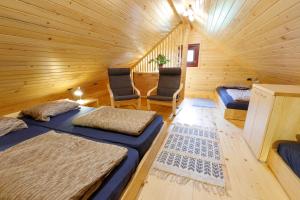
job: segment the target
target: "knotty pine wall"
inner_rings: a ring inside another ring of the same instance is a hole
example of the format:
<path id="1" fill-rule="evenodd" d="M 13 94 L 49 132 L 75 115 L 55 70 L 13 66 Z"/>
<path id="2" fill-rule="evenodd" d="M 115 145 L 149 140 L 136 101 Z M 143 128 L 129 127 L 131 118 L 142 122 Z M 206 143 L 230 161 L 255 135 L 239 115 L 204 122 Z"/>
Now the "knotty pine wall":
<path id="1" fill-rule="evenodd" d="M 252 70 L 248 68 L 244 67 L 228 55 L 224 50 L 198 30 L 195 28 L 189 33 L 189 44 L 193 44 L 200 43 L 199 58 L 198 67 L 188 67 L 186 77 L 186 87 L 185 91 L 187 96 L 202 96 L 206 97 L 213 98 L 213 93 L 218 86 L 226 84 L 243 85 L 248 85 L 252 83 L 246 80 L 248 78 L 252 78 L 256 77 L 256 73 Z"/>
<path id="2" fill-rule="evenodd" d="M 0 114 L 5 114 L 17 111 L 25 107 L 46 101 L 63 98 L 73 98 L 72 91 L 67 90 L 81 86 L 84 92 L 84 98 L 90 97 L 99 98 L 100 102 L 104 104 L 108 102 L 106 88 L 106 73 L 105 68 L 100 67 L 96 64 L 90 64 L 87 62 L 82 62 L 74 60 L 63 60 L 58 63 L 43 60 L 37 61 L 37 57 L 28 54 L 28 60 L 20 62 L 16 61 L 12 58 L 0 63 Z"/>
<path id="3" fill-rule="evenodd" d="M 203 31 L 212 39 L 223 46 L 230 51 L 232 56 L 242 61 L 242 65 L 250 67 L 255 70 L 260 80 L 265 83 L 286 84 L 300 84 L 300 0 L 200 0 L 187 0 L 194 6 L 197 17 L 195 23 L 200 26 Z"/>
<path id="4" fill-rule="evenodd" d="M 96 0 L 0 0 L 0 115 L 16 111 L 25 107 L 49 100 L 68 97 L 72 97 L 71 92 L 67 89 L 82 86 L 86 97 L 92 96 L 100 99 L 100 104 L 108 102 L 106 87 L 107 79 L 106 70 L 107 66 L 130 66 L 138 60 L 158 42 L 177 26 L 179 20 L 174 14 L 172 9 L 167 1 L 153 0 L 126 1 L 112 0 L 108 1 Z"/>
<path id="5" fill-rule="evenodd" d="M 237 16 L 233 23 L 217 36 L 216 39 L 220 40 L 223 44 L 227 46 L 234 52 L 236 56 L 248 63 L 257 73 L 262 81 L 267 83 L 286 84 L 300 84 L 300 0 L 256 0 L 255 4 L 244 6 L 241 10 L 241 14 Z"/>
<path id="6" fill-rule="evenodd" d="M 139 89 L 142 97 L 147 97 L 147 93 L 150 89 L 154 88 L 157 84 L 159 79 L 159 76 L 157 72 L 134 72 L 134 82 L 135 86 Z"/>

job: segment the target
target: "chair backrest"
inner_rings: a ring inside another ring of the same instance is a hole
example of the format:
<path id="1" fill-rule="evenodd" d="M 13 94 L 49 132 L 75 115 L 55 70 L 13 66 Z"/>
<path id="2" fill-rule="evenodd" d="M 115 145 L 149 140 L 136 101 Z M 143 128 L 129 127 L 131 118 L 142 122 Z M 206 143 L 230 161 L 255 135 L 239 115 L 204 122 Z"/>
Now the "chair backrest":
<path id="1" fill-rule="evenodd" d="M 170 97 L 179 89 L 181 81 L 181 68 L 175 67 L 177 68 L 160 68 L 159 71 L 159 80 L 158 84 L 157 95 L 162 96 L 166 96 Z"/>
<path id="2" fill-rule="evenodd" d="M 121 96 L 130 95 L 134 94 L 132 85 L 131 81 L 130 72 L 130 68 L 108 68 L 108 74 L 110 87 L 115 97 L 116 96 Z"/>

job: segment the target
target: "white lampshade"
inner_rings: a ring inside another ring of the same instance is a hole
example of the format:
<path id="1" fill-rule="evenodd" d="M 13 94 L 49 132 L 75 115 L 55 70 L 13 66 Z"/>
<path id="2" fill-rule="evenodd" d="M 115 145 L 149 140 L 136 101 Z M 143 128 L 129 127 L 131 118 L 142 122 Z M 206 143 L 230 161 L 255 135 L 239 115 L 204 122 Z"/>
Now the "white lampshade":
<path id="1" fill-rule="evenodd" d="M 182 14 L 184 17 L 188 17 L 189 21 L 191 21 L 191 22 L 195 20 L 194 13 L 194 12 L 191 5 L 189 5 L 189 7 L 184 10 Z"/>
<path id="2" fill-rule="evenodd" d="M 83 92 L 80 88 L 79 86 L 74 92 L 73 94 L 76 96 L 81 98 L 81 97 L 83 94 Z"/>
<path id="3" fill-rule="evenodd" d="M 187 12 L 188 16 L 192 16 L 193 14 L 193 10 L 190 8 L 188 8 Z"/>

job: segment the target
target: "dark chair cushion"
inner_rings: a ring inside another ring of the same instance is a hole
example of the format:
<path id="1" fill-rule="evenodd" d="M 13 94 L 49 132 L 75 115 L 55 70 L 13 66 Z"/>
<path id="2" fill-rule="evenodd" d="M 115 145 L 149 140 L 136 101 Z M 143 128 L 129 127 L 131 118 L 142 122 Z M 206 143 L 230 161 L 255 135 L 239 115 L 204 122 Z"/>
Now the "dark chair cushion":
<path id="1" fill-rule="evenodd" d="M 118 96 L 114 96 L 114 100 L 119 101 L 126 100 L 137 99 L 140 97 L 138 95 L 134 94 L 132 95 Z"/>
<path id="2" fill-rule="evenodd" d="M 163 68 L 159 69 L 159 82 L 158 84 L 157 95 L 160 96 L 172 97 L 174 93 L 178 90 L 180 86 L 181 76 L 181 68 Z"/>
<path id="3" fill-rule="evenodd" d="M 154 95 L 146 97 L 151 100 L 164 101 L 171 101 L 174 99 L 171 97 L 165 96 Z"/>
<path id="4" fill-rule="evenodd" d="M 131 80 L 129 76 L 125 75 L 121 75 L 117 76 L 110 76 L 109 79 L 111 89 L 115 97 L 116 96 L 130 95 L 134 94 L 133 92 L 133 88 L 131 84 Z"/>
<path id="5" fill-rule="evenodd" d="M 177 67 L 173 67 L 175 68 L 160 68 L 159 70 L 159 74 L 162 75 L 172 75 L 176 76 L 181 75 L 181 68 Z"/>
<path id="6" fill-rule="evenodd" d="M 130 73 L 130 69 L 128 68 L 110 68 L 109 67 L 108 72 L 110 87 L 115 97 L 116 96 L 122 96 L 133 95 L 134 93 L 134 91 L 131 82 Z"/>
<path id="7" fill-rule="evenodd" d="M 111 76 L 127 75 L 130 75 L 130 68 L 108 68 L 108 75 Z"/>

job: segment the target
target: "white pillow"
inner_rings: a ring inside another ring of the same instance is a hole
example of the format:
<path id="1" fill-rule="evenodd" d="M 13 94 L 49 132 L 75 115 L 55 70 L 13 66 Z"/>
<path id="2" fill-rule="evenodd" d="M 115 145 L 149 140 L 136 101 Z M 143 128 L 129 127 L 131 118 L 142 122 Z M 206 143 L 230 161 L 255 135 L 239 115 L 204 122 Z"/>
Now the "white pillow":
<path id="1" fill-rule="evenodd" d="M 231 96 L 234 101 L 250 101 L 251 91 L 250 89 L 246 90 L 232 89 L 226 89 L 227 93 Z"/>
<path id="2" fill-rule="evenodd" d="M 0 117 L 0 136 L 2 136 L 10 132 L 15 131 L 26 128 L 28 128 L 25 122 L 22 120 L 16 118 L 6 117 Z"/>
<path id="3" fill-rule="evenodd" d="M 50 117 L 55 116 L 68 111 L 73 110 L 78 108 L 80 104 L 74 101 L 73 101 L 66 99 L 61 99 L 63 100 L 58 100 L 49 102 L 34 106 L 34 107 L 28 109 L 22 110 L 20 115 L 22 116 L 26 115 L 30 116 L 36 120 L 45 121 L 50 121 Z"/>

